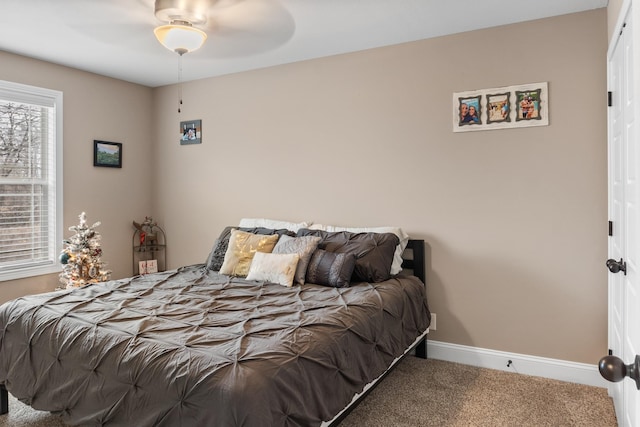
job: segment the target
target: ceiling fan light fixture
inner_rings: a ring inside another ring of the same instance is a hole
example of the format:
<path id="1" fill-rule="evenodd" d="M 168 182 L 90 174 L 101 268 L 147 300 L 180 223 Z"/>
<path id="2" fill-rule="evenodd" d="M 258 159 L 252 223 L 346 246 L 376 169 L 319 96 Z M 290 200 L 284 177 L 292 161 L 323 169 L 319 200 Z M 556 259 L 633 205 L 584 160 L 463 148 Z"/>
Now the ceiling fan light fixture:
<path id="1" fill-rule="evenodd" d="M 168 49 L 182 55 L 199 49 L 207 38 L 206 32 L 192 26 L 189 22 L 176 20 L 167 25 L 159 26 L 154 29 L 154 33 L 159 42 Z"/>

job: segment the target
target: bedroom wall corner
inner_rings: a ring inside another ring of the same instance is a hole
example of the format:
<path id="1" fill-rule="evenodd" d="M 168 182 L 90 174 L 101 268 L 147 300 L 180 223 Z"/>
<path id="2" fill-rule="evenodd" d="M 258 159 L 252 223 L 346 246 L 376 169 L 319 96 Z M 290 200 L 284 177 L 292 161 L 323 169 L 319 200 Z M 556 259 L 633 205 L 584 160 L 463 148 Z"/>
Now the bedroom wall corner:
<path id="1" fill-rule="evenodd" d="M 67 228 L 78 223 L 78 215 L 84 211 L 90 224 L 100 221 L 101 225 L 96 229 L 102 236 L 103 259 L 113 272 L 112 278 L 128 277 L 132 274 L 131 247 L 133 231 L 132 220 L 143 218 L 151 209 L 151 163 L 148 159 L 151 148 L 151 110 L 152 90 L 146 87 L 42 61 L 0 51 L 0 79 L 25 84 L 63 91 L 63 126 L 64 152 L 63 156 L 64 202 L 63 232 L 65 237 L 71 235 Z M 0 303 L 24 295 L 54 290 L 58 283 L 57 274 L 0 282 Z M 123 165 L 121 169 L 98 167 L 93 166 L 93 139 L 123 143 Z"/>
<path id="2" fill-rule="evenodd" d="M 176 111 L 176 86 L 154 88 L 153 114 L 155 126 L 154 208 L 170 239 L 169 258 L 170 267 L 203 262 L 220 231 L 243 217 L 260 217 L 351 226 L 396 225 L 428 243 L 428 293 L 432 310 L 438 314 L 438 328 L 429 337 L 441 342 L 583 363 L 595 363 L 607 347 L 606 232 L 607 209 L 606 86 L 607 10 L 602 9 L 347 54 L 186 83 L 183 87 L 184 109 L 179 117 Z M 452 133 L 452 92 L 532 83 L 549 82 L 550 126 L 460 133 Z M 179 120 L 202 119 L 203 144 L 180 146 L 176 135 Z"/>
<path id="3" fill-rule="evenodd" d="M 609 0 L 607 7 L 607 16 L 608 40 L 612 40 L 612 39 L 620 12 L 622 9 L 623 3 L 630 0 Z"/>

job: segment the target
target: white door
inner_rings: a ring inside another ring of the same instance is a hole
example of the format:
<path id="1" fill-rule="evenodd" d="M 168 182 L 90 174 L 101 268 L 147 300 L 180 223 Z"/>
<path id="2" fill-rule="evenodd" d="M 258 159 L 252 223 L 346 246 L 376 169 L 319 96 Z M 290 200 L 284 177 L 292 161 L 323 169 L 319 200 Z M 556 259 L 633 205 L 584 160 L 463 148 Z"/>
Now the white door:
<path id="1" fill-rule="evenodd" d="M 617 40 L 610 51 L 608 66 L 608 77 L 612 104 L 609 109 L 609 217 L 612 222 L 609 244 L 609 258 L 618 262 L 626 268 L 626 272 L 609 273 L 609 345 L 614 355 L 622 359 L 625 364 L 633 363 L 636 354 L 640 354 L 640 289 L 638 273 L 640 273 L 640 186 L 637 173 L 640 169 L 640 144 L 636 141 L 634 132 L 633 59 L 631 14 L 627 12 L 627 17 Z M 610 393 L 613 398 L 619 425 L 623 426 L 636 427 L 640 425 L 640 391 L 637 390 L 635 381 L 628 379 L 611 385 Z"/>

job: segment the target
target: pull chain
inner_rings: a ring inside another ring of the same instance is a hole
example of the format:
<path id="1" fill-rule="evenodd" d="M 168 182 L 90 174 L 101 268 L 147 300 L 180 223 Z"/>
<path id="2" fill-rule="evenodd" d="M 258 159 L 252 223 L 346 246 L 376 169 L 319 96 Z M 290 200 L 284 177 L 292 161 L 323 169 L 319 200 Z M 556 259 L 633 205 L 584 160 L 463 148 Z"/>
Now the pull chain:
<path id="1" fill-rule="evenodd" d="M 182 54 L 179 54 L 178 75 L 178 113 L 181 113 L 181 107 L 183 103 L 182 96 Z"/>

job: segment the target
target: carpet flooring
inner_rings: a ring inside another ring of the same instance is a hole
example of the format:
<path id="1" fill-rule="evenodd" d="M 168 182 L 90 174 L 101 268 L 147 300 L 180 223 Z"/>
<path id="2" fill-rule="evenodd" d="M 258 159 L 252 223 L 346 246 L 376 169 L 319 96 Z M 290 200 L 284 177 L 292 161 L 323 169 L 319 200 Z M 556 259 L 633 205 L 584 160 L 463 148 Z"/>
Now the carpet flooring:
<path id="1" fill-rule="evenodd" d="M 382 427 L 422 427 L 426 426 L 453 427 L 485 427 L 489 426 L 522 427 L 560 427 L 564 426 L 595 427 L 616 427 L 617 423 L 612 402 L 604 389 L 448 362 L 407 357 L 341 423 L 341 427 L 371 426 Z M 0 416 L 0 426 L 23 427 L 65 427 L 56 415 L 31 409 L 10 396 L 10 414 Z"/>

